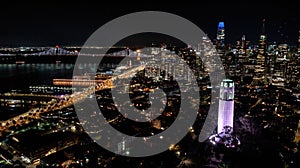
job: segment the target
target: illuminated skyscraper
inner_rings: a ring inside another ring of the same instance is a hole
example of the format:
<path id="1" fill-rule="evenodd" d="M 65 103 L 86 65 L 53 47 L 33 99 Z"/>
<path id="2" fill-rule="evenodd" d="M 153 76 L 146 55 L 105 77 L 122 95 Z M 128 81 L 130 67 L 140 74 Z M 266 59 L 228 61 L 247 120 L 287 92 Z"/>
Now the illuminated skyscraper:
<path id="1" fill-rule="evenodd" d="M 217 133 L 219 134 L 222 132 L 224 132 L 224 129 L 228 128 L 229 129 L 233 129 L 233 125 L 234 109 L 234 83 L 233 81 L 228 79 L 224 79 L 221 84 L 220 89 L 219 107 L 218 112 L 218 124 Z"/>
<path id="2" fill-rule="evenodd" d="M 267 37 L 265 31 L 265 19 L 263 19 L 262 29 L 262 33 L 259 38 L 258 52 L 257 57 L 257 65 L 255 70 L 256 74 L 256 75 L 253 79 L 253 84 L 256 85 L 263 85 L 267 83 L 267 74 L 266 74 L 268 70 L 267 70 L 269 67 L 269 65 L 267 65 L 267 55 L 266 51 L 267 47 Z"/>
<path id="3" fill-rule="evenodd" d="M 263 19 L 262 32 L 259 38 L 259 46 L 258 51 L 259 49 L 259 54 L 264 55 L 266 54 L 267 44 L 267 37 L 265 31 L 265 19 Z"/>
<path id="4" fill-rule="evenodd" d="M 246 39 L 245 35 L 243 35 L 241 40 L 239 41 L 237 41 L 236 50 L 237 48 L 236 54 L 241 55 L 246 55 L 246 52 L 249 47 L 250 43 L 250 41 L 246 41 Z"/>
<path id="5" fill-rule="evenodd" d="M 217 35 L 216 48 L 219 49 L 223 49 L 225 45 L 225 31 L 224 22 L 219 22 L 217 31 Z"/>
<path id="6" fill-rule="evenodd" d="M 245 52 L 246 48 L 246 39 L 245 35 L 242 36 L 241 45 L 241 49 L 242 53 L 245 53 L 246 51 Z"/>
<path id="7" fill-rule="evenodd" d="M 239 60 L 236 60 L 240 63 L 243 63 L 248 61 L 247 57 L 248 58 L 247 50 L 248 51 L 250 45 L 250 41 L 247 41 L 245 35 L 243 35 L 241 39 L 242 40 L 237 41 L 236 47 L 236 51 L 235 54 L 237 55 L 237 59 Z"/>
<path id="8" fill-rule="evenodd" d="M 298 53 L 300 53 L 300 30 L 299 30 L 298 43 Z"/>

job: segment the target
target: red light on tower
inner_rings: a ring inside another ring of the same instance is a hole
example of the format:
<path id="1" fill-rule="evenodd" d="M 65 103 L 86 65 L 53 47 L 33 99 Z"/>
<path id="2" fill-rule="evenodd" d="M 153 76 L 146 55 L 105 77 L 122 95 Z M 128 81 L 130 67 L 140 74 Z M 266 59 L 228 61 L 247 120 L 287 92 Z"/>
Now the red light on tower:
<path id="1" fill-rule="evenodd" d="M 55 48 L 59 48 L 59 45 L 56 45 Z"/>

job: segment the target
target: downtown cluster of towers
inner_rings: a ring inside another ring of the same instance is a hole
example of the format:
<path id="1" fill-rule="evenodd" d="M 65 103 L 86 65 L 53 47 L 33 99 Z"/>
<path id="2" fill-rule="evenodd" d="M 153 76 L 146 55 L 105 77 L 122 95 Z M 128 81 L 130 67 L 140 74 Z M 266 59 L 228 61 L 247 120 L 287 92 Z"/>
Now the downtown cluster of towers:
<path id="1" fill-rule="evenodd" d="M 214 144 L 223 144 L 227 147 L 236 147 L 240 142 L 237 137 L 233 136 L 233 130 L 234 108 L 234 82 L 228 79 L 224 79 L 221 83 L 220 88 L 219 104 L 218 115 L 218 122 L 217 133 L 209 138 L 210 142 Z M 256 69 L 262 73 L 256 73 L 256 77 L 263 81 L 267 80 L 267 76 L 266 76 L 268 64 L 268 60 L 272 54 L 269 49 L 272 45 L 268 46 L 267 41 L 267 36 L 265 30 L 265 19 L 263 19 L 262 24 L 262 31 L 259 37 L 258 44 L 255 48 L 256 56 Z M 214 44 L 218 53 L 224 54 L 226 49 L 225 40 L 225 26 L 224 22 L 219 22 L 218 26 L 216 40 L 215 38 Z M 242 36 L 242 40 L 237 42 L 234 50 L 232 50 L 234 54 L 239 55 L 247 55 L 246 52 L 250 42 L 246 40 L 245 36 Z M 300 30 L 299 34 L 297 50 L 298 54 L 300 54 Z M 282 44 L 278 46 L 279 50 L 282 45 L 288 45 L 286 44 Z"/>
<path id="2" fill-rule="evenodd" d="M 224 49 L 225 47 L 225 26 L 224 22 L 219 22 L 218 25 L 216 38 L 214 42 L 215 45 L 217 50 Z M 266 54 L 266 52 L 268 48 L 267 41 L 267 37 L 265 29 L 265 24 L 266 20 L 264 18 L 262 21 L 262 28 L 260 36 L 259 34 L 258 48 L 259 54 Z M 243 35 L 241 41 L 237 41 L 237 43 L 236 48 L 238 49 L 240 47 L 245 48 L 248 46 L 249 48 L 249 41 L 246 41 L 245 35 Z M 300 31 L 299 29 L 298 36 L 298 44 L 297 48 L 299 54 L 300 52 Z"/>

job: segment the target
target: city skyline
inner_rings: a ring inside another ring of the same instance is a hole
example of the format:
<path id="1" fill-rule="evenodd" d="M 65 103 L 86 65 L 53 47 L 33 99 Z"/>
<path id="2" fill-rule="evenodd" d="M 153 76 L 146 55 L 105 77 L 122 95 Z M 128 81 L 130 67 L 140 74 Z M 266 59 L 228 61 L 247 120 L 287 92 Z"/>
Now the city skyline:
<path id="1" fill-rule="evenodd" d="M 1 5 L 0 48 L 0 137 L 0 167 L 101 167 L 146 168 L 150 167 L 173 168 L 225 167 L 230 168 L 277 167 L 300 168 L 300 15 L 296 4 L 286 1 L 277 2 L 249 1 L 236 2 L 228 1 L 188 2 L 173 2 L 165 4 L 152 1 L 131 4 L 127 1 L 107 3 L 101 2 L 96 3 L 68 1 L 60 2 L 55 0 L 38 3 L 30 0 L 21 2 L 11 2 Z M 92 34 L 101 27 L 108 32 Z M 130 35 L 137 30 L 142 30 L 151 32 Z M 114 19 L 116 24 L 102 26 Z M 122 31 L 130 36 L 122 39 Z M 121 15 L 125 22 L 116 22 Z M 198 26 L 201 30 L 195 32 Z"/>

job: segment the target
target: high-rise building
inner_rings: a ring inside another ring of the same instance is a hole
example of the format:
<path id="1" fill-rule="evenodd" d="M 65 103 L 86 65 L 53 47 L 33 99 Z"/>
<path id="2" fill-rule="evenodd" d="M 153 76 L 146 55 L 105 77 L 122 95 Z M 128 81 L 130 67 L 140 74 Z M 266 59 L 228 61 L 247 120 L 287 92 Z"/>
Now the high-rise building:
<path id="1" fill-rule="evenodd" d="M 259 38 L 259 47 L 258 45 L 259 54 L 264 55 L 266 54 L 267 44 L 267 37 L 265 31 L 265 19 L 263 19 L 262 32 Z"/>
<path id="2" fill-rule="evenodd" d="M 233 148 L 240 144 L 240 142 L 238 138 L 233 134 L 234 114 L 234 83 L 232 80 L 228 79 L 224 79 L 221 83 L 220 88 L 219 106 L 218 113 L 218 119 L 217 134 L 215 134 L 209 137 L 209 141 L 214 144 L 221 144 L 227 147 L 232 148 Z"/>
<path id="3" fill-rule="evenodd" d="M 298 53 L 300 53 L 300 30 L 299 30 L 298 43 Z"/>
<path id="4" fill-rule="evenodd" d="M 245 35 L 242 36 L 241 45 L 241 52 L 243 53 L 247 52 L 245 51 L 246 49 L 246 39 Z"/>
<path id="5" fill-rule="evenodd" d="M 243 35 L 241 40 L 239 41 L 237 41 L 236 50 L 236 54 L 239 55 L 246 55 L 246 52 L 250 45 L 250 41 L 246 41 L 246 39 L 245 35 Z"/>
<path id="6" fill-rule="evenodd" d="M 237 41 L 236 47 L 236 51 L 235 54 L 237 57 L 237 62 L 239 67 L 236 68 L 243 69 L 244 67 L 242 65 L 249 60 L 248 57 L 249 56 L 248 52 L 250 51 L 249 49 L 250 45 L 250 41 L 248 41 L 247 42 L 246 37 L 244 34 L 241 39 L 242 40 Z M 242 75 L 241 77 L 243 78 Z"/>
<path id="7" fill-rule="evenodd" d="M 219 22 L 218 24 L 217 35 L 216 40 L 217 38 L 216 44 L 216 48 L 219 49 L 223 49 L 225 45 L 225 29 L 224 22 Z"/>
<path id="8" fill-rule="evenodd" d="M 253 84 L 256 85 L 263 85 L 267 83 L 267 74 L 266 74 L 268 70 L 267 68 L 269 68 L 269 65 L 267 65 L 267 52 L 266 54 L 267 46 L 267 37 L 265 31 L 265 19 L 263 19 L 262 26 L 262 32 L 259 39 L 258 51 L 257 58 L 257 65 L 255 69 L 256 75 L 253 79 Z"/>

